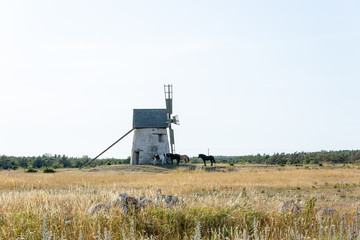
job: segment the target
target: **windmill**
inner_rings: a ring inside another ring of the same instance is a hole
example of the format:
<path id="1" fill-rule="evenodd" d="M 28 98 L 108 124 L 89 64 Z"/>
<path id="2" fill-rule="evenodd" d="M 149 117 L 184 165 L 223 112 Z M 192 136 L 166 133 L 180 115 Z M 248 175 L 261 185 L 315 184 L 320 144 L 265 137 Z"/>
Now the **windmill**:
<path id="1" fill-rule="evenodd" d="M 174 131 L 171 126 L 171 124 L 174 124 L 179 125 L 179 119 L 177 115 L 176 115 L 172 117 L 172 112 L 173 106 L 172 108 L 173 96 L 173 90 L 172 85 L 164 85 L 164 89 L 166 106 L 167 120 L 166 122 L 168 126 L 170 139 L 170 145 L 171 153 L 173 153 L 175 152 L 175 148 Z"/>
<path id="2" fill-rule="evenodd" d="M 172 128 L 172 124 L 176 124 L 179 125 L 179 121 L 178 116 L 172 116 L 172 112 L 173 90 L 172 85 L 164 85 L 166 109 L 134 109 L 133 120 L 133 127 L 134 131 L 132 152 L 130 162 L 131 165 L 146 164 L 152 164 L 155 162 L 151 159 L 154 155 L 165 154 L 170 152 L 174 154 L 175 150 L 174 132 Z M 167 135 L 167 127 L 169 130 Z M 168 149 L 170 144 L 170 150 Z"/>
<path id="3" fill-rule="evenodd" d="M 166 109 L 133 109 L 133 125 L 132 129 L 94 158 L 82 166 L 79 168 L 81 168 L 91 163 L 129 134 L 134 131 L 130 164 L 134 165 L 143 164 L 153 164 L 152 156 L 169 152 L 169 146 L 170 144 L 171 154 L 175 152 L 174 132 L 171 126 L 173 124 L 179 125 L 179 120 L 177 115 L 172 117 L 172 110 L 173 90 L 172 85 L 164 85 L 165 98 L 166 104 Z M 167 136 L 166 128 L 168 127 L 170 139 Z"/>

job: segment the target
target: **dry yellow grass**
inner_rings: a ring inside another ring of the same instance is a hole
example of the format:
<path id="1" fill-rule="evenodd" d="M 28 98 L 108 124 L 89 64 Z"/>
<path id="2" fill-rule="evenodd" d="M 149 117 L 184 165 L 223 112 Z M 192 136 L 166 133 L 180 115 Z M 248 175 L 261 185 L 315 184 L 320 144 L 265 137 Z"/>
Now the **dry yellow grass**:
<path id="1" fill-rule="evenodd" d="M 33 239 L 27 232 L 37 232 L 32 236 L 39 236 L 41 221 L 45 216 L 62 226 L 52 227 L 58 231 L 57 236 L 77 237 L 81 228 L 85 239 L 98 231 L 98 223 L 86 215 L 86 211 L 93 203 L 104 202 L 111 199 L 117 194 L 124 192 L 134 196 L 145 196 L 154 195 L 157 189 L 161 188 L 163 193 L 179 196 L 187 205 L 188 209 L 203 208 L 215 209 L 228 208 L 235 206 L 269 214 L 276 214 L 280 203 L 286 200 L 294 199 L 302 208 L 307 200 L 316 197 L 318 207 L 329 207 L 337 209 L 340 214 L 354 212 L 359 205 L 360 187 L 360 170 L 353 168 L 311 168 L 305 169 L 270 167 L 259 168 L 255 166 L 237 168 L 234 172 L 224 168 L 221 172 L 213 171 L 209 172 L 199 169 L 190 171 L 186 169 L 163 171 L 164 169 L 149 166 L 149 172 L 137 172 L 138 169 L 128 166 L 128 169 L 132 168 L 132 172 L 128 172 L 125 165 L 116 171 L 111 167 L 101 169 L 97 171 L 61 170 L 55 174 L 33 173 L 25 173 L 21 170 L 13 171 L 0 171 L 0 225 L 2 229 L 0 237 L 11 238 L 26 236 L 25 239 Z M 65 225 L 66 219 L 71 219 L 71 227 Z M 112 216 L 106 222 L 116 221 Z M 28 216 L 34 218 L 31 223 Z M 108 224 L 108 230 L 113 226 Z"/>
<path id="2" fill-rule="evenodd" d="M 106 171 L 97 171 L 61 170 L 54 174 L 44 174 L 40 172 L 31 174 L 25 173 L 21 170 L 15 171 L 0 171 L 0 189 L 23 188 L 39 187 L 44 189 L 71 185 L 88 184 L 94 186 L 107 186 L 116 184 L 120 185 L 143 186 L 160 186 L 164 187 L 177 188 L 178 184 L 190 184 L 197 188 L 207 187 L 211 185 L 235 187 L 292 187 L 296 186 L 311 187 L 316 182 L 320 185 L 327 183 L 332 184 L 341 183 L 356 184 L 360 183 L 360 171 L 357 169 L 336 168 L 328 169 L 316 168 L 312 169 L 278 168 L 272 168 L 258 169 L 254 166 L 250 168 L 237 169 L 237 171 L 215 172 L 207 172 L 202 170 L 188 171 L 184 169 L 169 172 L 159 173 L 137 172 L 120 172 L 108 170 Z M 169 181 L 170 177 L 173 181 Z"/>

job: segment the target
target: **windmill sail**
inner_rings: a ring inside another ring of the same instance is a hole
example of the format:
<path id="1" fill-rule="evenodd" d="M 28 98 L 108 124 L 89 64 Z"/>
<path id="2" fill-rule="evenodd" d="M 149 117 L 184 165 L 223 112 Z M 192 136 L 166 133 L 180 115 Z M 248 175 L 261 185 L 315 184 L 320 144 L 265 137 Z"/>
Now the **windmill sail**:
<path id="1" fill-rule="evenodd" d="M 166 99 L 166 105 L 167 113 L 171 115 L 172 113 L 172 99 Z"/>
<path id="2" fill-rule="evenodd" d="M 172 85 L 164 85 L 164 89 L 166 106 L 167 117 L 167 121 L 166 121 L 168 125 L 170 140 L 170 145 L 171 153 L 174 153 L 175 151 L 174 131 L 171 126 L 172 123 L 177 124 L 179 124 L 178 116 L 171 117 L 171 116 L 173 109 L 172 105 L 173 95 L 173 90 Z"/>

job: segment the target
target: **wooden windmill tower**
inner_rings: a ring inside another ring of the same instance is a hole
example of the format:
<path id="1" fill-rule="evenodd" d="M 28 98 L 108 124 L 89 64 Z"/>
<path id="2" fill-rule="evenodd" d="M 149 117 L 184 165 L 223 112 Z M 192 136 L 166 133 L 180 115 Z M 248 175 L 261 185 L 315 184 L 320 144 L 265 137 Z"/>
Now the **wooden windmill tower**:
<path id="1" fill-rule="evenodd" d="M 130 164 L 134 165 L 143 164 L 153 164 L 152 156 L 156 154 L 167 153 L 169 152 L 169 145 L 166 128 L 167 128 L 166 120 L 167 122 L 166 109 L 133 109 L 133 125 L 134 131 L 132 149 L 131 159 Z"/>
<path id="2" fill-rule="evenodd" d="M 171 117 L 172 111 L 172 102 L 173 98 L 172 85 L 165 85 L 164 89 L 166 105 L 166 109 L 134 109 L 133 114 L 133 125 L 134 133 L 132 151 L 130 164 L 134 165 L 143 164 L 153 164 L 152 155 L 169 153 L 169 141 L 170 145 L 171 153 L 174 153 L 175 149 L 174 132 L 171 126 L 172 123 L 179 124 L 178 116 Z M 168 138 L 167 127 L 169 130 L 169 134 L 170 138 Z"/>
<path id="3" fill-rule="evenodd" d="M 82 166 L 79 168 L 81 168 L 91 163 L 133 131 L 134 132 L 130 164 L 134 165 L 143 164 L 153 164 L 152 156 L 158 154 L 165 154 L 170 152 L 174 154 L 175 150 L 174 132 L 170 124 L 179 124 L 178 116 L 171 116 L 172 114 L 173 91 L 172 85 L 164 85 L 165 100 L 166 104 L 166 109 L 133 109 L 133 127 L 127 133 L 94 158 Z M 169 139 L 167 132 L 167 127 L 169 130 Z"/>

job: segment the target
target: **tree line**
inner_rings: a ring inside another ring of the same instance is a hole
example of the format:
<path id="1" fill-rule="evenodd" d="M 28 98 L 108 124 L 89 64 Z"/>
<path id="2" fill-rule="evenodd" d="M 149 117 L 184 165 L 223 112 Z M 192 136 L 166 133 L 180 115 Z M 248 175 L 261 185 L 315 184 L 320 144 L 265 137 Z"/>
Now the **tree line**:
<path id="1" fill-rule="evenodd" d="M 342 150 L 338 151 L 301 152 L 289 153 L 274 153 L 273 155 L 265 154 L 238 156 L 215 156 L 217 163 L 243 164 L 259 164 L 282 165 L 313 164 L 331 163 L 332 164 L 360 163 L 360 150 Z M 4 155 L 0 156 L 0 169 L 34 168 L 52 167 L 53 168 L 79 168 L 92 159 L 87 156 L 80 157 L 69 157 L 65 155 L 57 155 L 45 154 L 41 156 L 24 157 L 6 156 Z M 109 158 L 95 160 L 89 164 L 89 167 L 95 167 L 101 165 L 128 164 L 130 163 L 130 157 L 125 159 Z M 203 161 L 195 156 L 190 159 L 192 163 L 200 163 Z"/>
<path id="2" fill-rule="evenodd" d="M 360 150 L 342 150 L 338 151 L 329 151 L 307 152 L 283 153 L 274 153 L 273 155 L 265 154 L 261 155 L 259 154 L 255 155 L 237 156 L 217 156 L 217 162 L 235 163 L 242 164 L 248 163 L 253 164 L 259 164 L 282 165 L 312 164 L 319 164 L 326 163 L 335 164 L 356 163 L 360 163 Z"/>
<path id="3" fill-rule="evenodd" d="M 45 154 L 41 156 L 24 157 L 6 156 L 4 155 L 0 156 L 0 169 L 6 169 L 29 168 L 41 168 L 45 167 L 60 168 L 79 168 L 92 159 L 87 156 L 79 157 L 69 157 L 65 155 L 56 155 Z M 98 159 L 92 162 L 87 166 L 91 167 L 95 167 L 101 165 L 126 164 L 130 163 L 130 156 L 126 159 L 120 159 L 112 158 Z"/>

